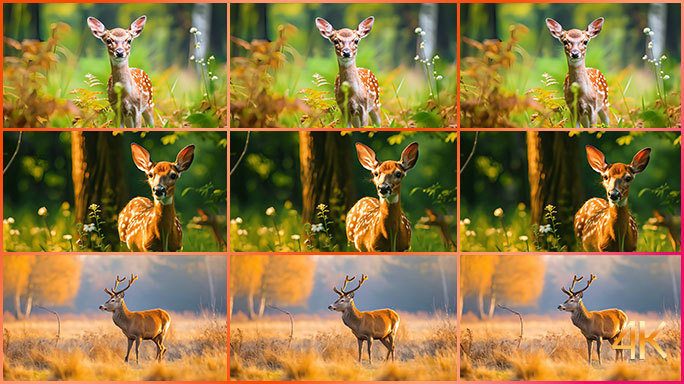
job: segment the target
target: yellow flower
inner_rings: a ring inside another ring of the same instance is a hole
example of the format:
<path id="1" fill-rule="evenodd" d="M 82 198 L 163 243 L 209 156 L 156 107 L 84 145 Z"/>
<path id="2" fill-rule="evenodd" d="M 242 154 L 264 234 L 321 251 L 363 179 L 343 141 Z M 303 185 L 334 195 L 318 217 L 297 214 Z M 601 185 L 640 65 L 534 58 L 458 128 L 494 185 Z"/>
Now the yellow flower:
<path id="1" fill-rule="evenodd" d="M 266 213 L 267 216 L 271 216 L 275 214 L 275 208 L 272 206 L 268 208 L 265 213 Z"/>
<path id="2" fill-rule="evenodd" d="M 502 208 L 498 208 L 493 212 L 494 216 L 499 217 L 503 215 L 503 210 Z"/>
<path id="3" fill-rule="evenodd" d="M 47 213 L 47 208 L 44 206 L 42 207 L 38 210 L 38 215 L 41 216 L 45 216 Z"/>

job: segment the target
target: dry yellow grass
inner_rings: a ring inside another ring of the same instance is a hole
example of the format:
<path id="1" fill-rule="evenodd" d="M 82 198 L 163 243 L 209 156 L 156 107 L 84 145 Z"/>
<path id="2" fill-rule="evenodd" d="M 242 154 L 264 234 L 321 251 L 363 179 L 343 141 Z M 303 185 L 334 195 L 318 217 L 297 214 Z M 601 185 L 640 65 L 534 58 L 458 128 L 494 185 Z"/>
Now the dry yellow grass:
<path id="1" fill-rule="evenodd" d="M 163 362 L 159 363 L 154 360 L 156 348 L 151 341 L 142 341 L 140 349 L 140 361 L 137 365 L 134 360 L 134 346 L 132 350 L 130 363 L 124 363 L 127 345 L 126 338 L 110 319 L 63 321 L 60 341 L 56 341 L 56 321 L 19 322 L 13 321 L 4 323 L 4 350 L 3 373 L 4 380 L 40 380 L 81 381 L 86 380 L 109 381 L 159 380 L 227 380 L 227 336 L 225 319 L 191 319 L 172 314 L 172 326 L 164 344 L 168 349 Z"/>
<path id="2" fill-rule="evenodd" d="M 386 349 L 379 341 L 375 341 L 372 348 L 373 364 L 368 364 L 367 347 L 365 343 L 362 363 L 358 363 L 357 340 L 340 319 L 296 321 L 293 340 L 289 343 L 290 321 L 231 322 L 230 344 L 231 348 L 230 373 L 231 380 L 307 380 L 311 381 L 330 380 L 357 381 L 384 380 L 457 380 L 457 338 L 456 323 L 435 319 L 415 319 L 402 316 L 395 347 L 395 362 L 385 362 Z"/>
<path id="3" fill-rule="evenodd" d="M 646 360 L 640 360 L 615 362 L 615 353 L 606 341 L 601 348 L 602 365 L 598 365 L 596 359 L 595 344 L 592 353 L 592 367 L 587 366 L 587 345 L 585 339 L 569 319 L 560 320 L 526 321 L 524 339 L 518 349 L 518 339 L 520 326 L 518 321 L 464 322 L 461 326 L 461 353 L 460 374 L 461 380 L 472 381 L 488 381 L 521 380 L 529 381 L 554 380 L 590 381 L 606 380 L 621 381 L 644 380 L 656 380 L 679 381 L 681 361 L 681 329 L 679 320 L 668 320 L 666 328 L 655 339 L 668 355 L 666 361 L 656 354 L 651 347 L 646 347 Z M 648 335 L 657 322 L 647 320 Z M 625 356 L 629 356 L 629 351 L 625 351 Z"/>

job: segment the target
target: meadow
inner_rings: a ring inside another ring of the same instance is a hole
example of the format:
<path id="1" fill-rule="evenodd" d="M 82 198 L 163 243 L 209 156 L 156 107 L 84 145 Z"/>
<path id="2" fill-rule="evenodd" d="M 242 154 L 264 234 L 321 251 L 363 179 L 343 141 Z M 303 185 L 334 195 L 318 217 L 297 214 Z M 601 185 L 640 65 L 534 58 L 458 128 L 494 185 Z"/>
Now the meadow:
<path id="1" fill-rule="evenodd" d="M 208 34 L 217 41 L 225 40 L 225 23 L 221 34 L 219 25 L 215 31 L 184 28 L 180 32 L 177 27 L 190 22 L 190 7 L 173 12 L 181 19 L 176 25 L 168 10 L 162 5 L 118 8 L 122 5 L 104 5 L 96 10 L 75 4 L 11 5 L 4 4 L 5 13 L 14 15 L 13 22 L 4 24 L 5 47 L 3 61 L 3 126 L 14 128 L 30 127 L 71 128 L 117 128 L 121 119 L 109 104 L 107 93 L 107 83 L 111 72 L 106 46 L 92 35 L 86 25 L 86 16 L 95 16 L 102 19 L 108 29 L 127 26 L 141 14 L 147 13 L 148 23 L 142 34 L 132 42 L 129 67 L 142 68 L 149 76 L 153 85 L 154 117 L 154 128 L 227 127 L 227 71 L 225 46 L 218 50 L 219 44 L 203 47 L 210 40 Z M 32 7 L 40 7 L 41 19 L 34 19 Z M 218 5 L 213 12 L 225 14 L 227 7 Z M 42 41 L 26 31 L 42 31 Z M 188 52 L 190 44 L 196 51 Z M 185 46 L 177 44 L 188 40 Z M 201 58 L 199 52 L 207 52 Z M 115 22 L 112 13 L 118 16 Z"/>
<path id="2" fill-rule="evenodd" d="M 455 319 L 430 318 L 400 314 L 401 318 L 395 350 L 395 361 L 384 362 L 386 350 L 379 341 L 372 344 L 373 365 L 368 363 L 367 348 L 360 364 L 357 360 L 357 340 L 339 318 L 309 319 L 299 321 L 295 315 L 293 336 L 290 340 L 290 321 L 280 318 L 266 319 L 254 322 L 232 320 L 230 327 L 230 380 L 333 380 L 337 381 L 404 380 L 446 380 L 455 381 L 457 377 L 457 335 Z"/>
<path id="3" fill-rule="evenodd" d="M 418 7 L 411 5 L 368 4 L 362 9 L 343 4 L 328 4 L 324 9 L 315 4 L 283 4 L 267 5 L 268 25 L 262 25 L 261 13 L 248 4 L 231 4 L 231 55 L 230 92 L 231 108 L 230 125 L 236 127 L 342 128 L 348 127 L 335 100 L 334 85 L 338 67 L 333 45 L 321 36 L 312 23 L 315 17 L 326 17 L 338 30 L 344 27 L 353 28 L 371 13 L 376 17 L 375 28 L 359 44 L 356 61 L 358 67 L 370 69 L 378 78 L 381 107 L 381 127 L 390 128 L 425 127 L 436 128 L 455 128 L 457 123 L 456 109 L 457 71 L 455 56 L 456 28 L 445 19 L 439 18 L 441 33 L 433 35 L 432 40 L 418 25 Z M 446 17 L 456 14 L 456 8 L 442 3 L 440 12 Z M 252 34 L 256 30 L 269 32 L 269 37 Z M 257 29 L 246 21 L 259 22 Z M 342 25 L 340 14 L 344 14 L 344 25 Z M 425 46 L 436 48 L 429 52 Z M 432 19 L 428 24 L 438 22 Z"/>
<path id="4" fill-rule="evenodd" d="M 585 339 L 577 328 L 573 326 L 569 317 L 564 319 L 534 319 L 524 321 L 524 336 L 519 345 L 520 325 L 518 319 L 502 318 L 488 322 L 473 322 L 472 318 L 464 320 L 461 325 L 461 351 L 460 378 L 465 381 L 546 380 L 598 381 L 603 380 L 621 381 L 646 380 L 680 381 L 681 361 L 681 320 L 671 315 L 666 321 L 666 327 L 654 338 L 668 355 L 666 361 L 658 356 L 651 347 L 646 347 L 646 360 L 639 360 L 616 362 L 614 350 L 605 341 L 602 347 L 602 365 L 598 365 L 594 346 L 591 366 L 587 366 L 587 345 Z M 656 319 L 646 321 L 649 333 L 651 328 L 655 327 Z M 627 313 L 630 319 L 646 319 L 637 314 Z"/>
<path id="5" fill-rule="evenodd" d="M 221 381 L 227 378 L 227 358 L 226 354 L 227 338 L 225 319 L 210 316 L 200 317 L 186 316 L 172 313 L 169 334 L 164 344 L 168 349 L 163 362 L 155 362 L 156 346 L 150 341 L 142 341 L 140 348 L 140 361 L 136 364 L 133 359 L 128 363 L 124 362 L 127 340 L 108 315 L 89 319 L 62 320 L 60 338 L 56 339 L 57 323 L 53 319 L 43 318 L 26 322 L 5 321 L 3 325 L 3 379 L 9 381 L 84 381 L 133 381 L 137 380 L 192 381 Z"/>
<path id="6" fill-rule="evenodd" d="M 547 128 L 574 128 L 573 120 L 565 101 L 563 85 L 568 67 L 561 43 L 549 33 L 543 18 L 552 17 L 559 21 L 566 31 L 572 28 L 584 29 L 591 21 L 600 16 L 605 18 L 604 29 L 586 45 L 586 66 L 599 69 L 607 79 L 610 122 L 608 126 L 599 123 L 598 127 L 623 128 L 679 128 L 681 124 L 681 70 L 679 41 L 669 33 L 654 27 L 651 11 L 647 5 L 635 5 L 629 9 L 616 4 L 597 7 L 579 4 L 515 4 L 479 5 L 465 6 L 462 12 L 463 55 L 461 61 L 461 127 L 504 128 L 524 127 Z M 679 5 L 671 5 L 660 16 L 669 14 L 668 23 L 677 32 L 681 22 Z M 495 20 L 489 19 L 495 13 Z"/>

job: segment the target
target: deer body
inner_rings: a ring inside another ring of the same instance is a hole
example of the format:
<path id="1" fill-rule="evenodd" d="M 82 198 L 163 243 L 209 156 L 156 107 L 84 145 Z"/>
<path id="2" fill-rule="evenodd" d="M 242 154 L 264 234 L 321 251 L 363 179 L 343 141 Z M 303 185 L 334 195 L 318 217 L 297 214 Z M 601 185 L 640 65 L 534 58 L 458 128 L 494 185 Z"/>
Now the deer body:
<path id="1" fill-rule="evenodd" d="M 345 28 L 336 31 L 331 24 L 322 18 L 316 18 L 316 24 L 322 36 L 328 39 L 334 45 L 339 67 L 339 71 L 335 83 L 335 95 L 337 103 L 347 123 L 347 128 L 353 127 L 357 128 L 369 125 L 368 116 L 372 118 L 374 124 L 380 125 L 379 85 L 376 77 L 370 70 L 356 67 L 355 59 L 359 40 L 368 35 L 375 19 L 371 16 L 361 22 L 356 30 Z M 348 86 L 345 94 L 345 82 Z"/>
<path id="2" fill-rule="evenodd" d="M 141 340 L 152 340 L 157 347 L 157 352 L 156 359 L 161 361 L 167 349 L 163 344 L 164 339 L 168 331 L 170 324 L 170 316 L 166 311 L 159 309 L 132 312 L 128 310 L 123 299 L 125 290 L 127 290 L 138 277 L 131 274 L 128 286 L 124 289 L 117 292 L 116 289 L 119 283 L 127 278 L 120 279 L 117 275 L 117 280 L 114 287 L 111 291 L 105 288 L 105 292 L 109 294 L 110 298 L 105 304 L 100 306 L 100 310 L 112 312 L 112 317 L 113 321 L 122 331 L 128 341 L 128 346 L 125 361 L 128 362 L 131 348 L 134 341 L 136 345 L 136 362 L 138 361 L 139 349 Z"/>
<path id="3" fill-rule="evenodd" d="M 328 307 L 331 311 L 339 311 L 343 313 L 342 316 L 343 323 L 349 328 L 357 339 L 358 345 L 358 361 L 361 362 L 362 349 L 364 339 L 368 344 L 368 350 L 369 362 L 372 363 L 371 350 L 373 340 L 380 340 L 388 350 L 386 360 L 391 356 L 394 361 L 395 340 L 399 322 L 399 317 L 397 313 L 391 309 L 383 309 L 371 311 L 359 311 L 356 307 L 353 300 L 354 293 L 363 283 L 368 278 L 363 274 L 358 287 L 345 293 L 346 285 L 354 279 L 347 276 L 342 290 L 332 289 L 341 297 Z"/>
<path id="4" fill-rule="evenodd" d="M 638 227 L 636 221 L 629 211 L 627 204 L 629 195 L 629 187 L 636 174 L 642 172 L 647 166 L 650 156 L 650 148 L 646 148 L 637 153 L 629 165 L 621 163 L 607 164 L 604 155 L 597 149 L 591 146 L 586 146 L 587 157 L 591 167 L 603 177 L 603 186 L 606 190 L 608 199 L 594 198 L 588 200 L 575 215 L 574 224 L 575 232 L 581 241 L 583 249 L 587 251 L 603 252 L 636 251 L 638 236 Z"/>
<path id="5" fill-rule="evenodd" d="M 148 125 L 154 126 L 153 116 L 152 85 L 148 76 L 143 70 L 129 67 L 128 62 L 132 40 L 140 35 L 146 22 L 146 16 L 142 16 L 133 22 L 128 30 L 117 28 L 108 31 L 102 22 L 92 17 L 87 18 L 87 22 L 94 36 L 98 38 L 107 46 L 111 67 L 111 75 L 108 81 L 107 92 L 110 104 L 114 110 L 121 118 L 120 127 L 141 128 L 143 118 Z M 117 84 L 120 84 L 120 94 L 116 93 Z"/>
<path id="6" fill-rule="evenodd" d="M 574 277 L 572 285 L 569 290 L 562 288 L 560 289 L 568 295 L 568 299 L 557 308 L 562 311 L 571 312 L 571 318 L 573 325 L 580 329 L 587 342 L 588 359 L 588 363 L 591 364 L 591 350 L 592 344 L 595 340 L 599 364 L 601 363 L 601 356 L 600 351 L 603 340 L 608 340 L 612 345 L 623 330 L 627 323 L 627 315 L 622 311 L 618 309 L 609 309 L 598 311 L 588 311 L 582 301 L 583 293 L 597 277 L 592 274 L 585 288 L 577 292 L 573 292 L 574 286 L 577 282 L 581 281 L 583 277 Z M 622 359 L 622 349 L 616 349 L 616 359 Z"/>
<path id="7" fill-rule="evenodd" d="M 595 20 L 583 31 L 576 29 L 565 31 L 559 23 L 547 17 L 546 23 L 551 34 L 563 43 L 569 70 L 564 82 L 564 95 L 576 128 L 580 128 L 580 124 L 586 128 L 596 126 L 599 117 L 604 125 L 609 125 L 609 108 L 607 83 L 605 77 L 599 70 L 585 67 L 585 58 L 588 41 L 600 33 L 604 19 L 600 18 Z M 572 84 L 577 84 L 577 96 L 573 91 Z"/>
<path id="8" fill-rule="evenodd" d="M 410 223 L 401 210 L 400 196 L 401 192 L 401 182 L 407 171 L 414 167 L 418 158 L 418 143 L 414 142 L 405 148 L 399 161 L 389 161 L 379 162 L 376 158 L 375 153 L 368 147 L 360 143 L 356 144 L 357 152 L 360 163 L 373 174 L 373 181 L 377 189 L 379 198 L 365 197 L 359 200 L 346 215 L 346 230 L 348 241 L 352 242 L 359 252 L 396 251 L 404 251 L 410 248 L 411 230 Z"/>
<path id="9" fill-rule="evenodd" d="M 189 145 L 180 151 L 175 162 L 152 162 L 149 153 L 142 147 L 134 143 L 131 146 L 134 162 L 139 169 L 146 173 L 154 198 L 154 202 L 144 197 L 137 197 L 131 200 L 118 215 L 118 230 L 120 239 L 131 251 L 154 251 L 158 252 L 169 251 L 175 252 L 182 248 L 182 229 L 180 221 L 176 215 L 174 201 L 175 184 L 181 173 L 189 168 L 194 157 L 194 145 Z"/>

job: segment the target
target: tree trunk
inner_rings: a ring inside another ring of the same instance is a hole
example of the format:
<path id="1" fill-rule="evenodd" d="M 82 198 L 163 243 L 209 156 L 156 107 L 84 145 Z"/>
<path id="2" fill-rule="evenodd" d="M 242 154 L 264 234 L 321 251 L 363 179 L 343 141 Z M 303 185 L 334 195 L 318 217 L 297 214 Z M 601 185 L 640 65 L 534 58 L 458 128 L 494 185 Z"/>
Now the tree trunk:
<path id="1" fill-rule="evenodd" d="M 580 158 L 578 149 L 579 143 L 577 137 L 570 137 L 566 132 L 527 132 L 528 173 L 530 189 L 530 218 L 532 224 L 549 224 L 544 218 L 545 207 L 550 204 L 554 206 L 557 212 L 555 218 L 562 244 L 567 246 L 566 250 L 574 250 L 576 243 L 574 232 L 574 215 L 582 204 L 583 191 L 579 171 Z"/>
<path id="2" fill-rule="evenodd" d="M 21 310 L 21 296 L 19 292 L 19 290 L 18 289 L 15 293 L 14 298 L 15 310 L 17 318 L 17 319 L 21 319 L 23 316 L 23 314 Z"/>
<path id="3" fill-rule="evenodd" d="M 493 293 L 490 299 L 489 307 L 488 311 L 487 316 L 488 319 L 492 319 L 494 314 L 496 302 L 496 295 L 494 294 Z"/>
<path id="4" fill-rule="evenodd" d="M 331 229 L 334 241 L 341 246 L 346 243 L 346 236 L 342 219 L 354 202 L 355 194 L 354 181 L 352 175 L 352 146 L 350 135 L 343 136 L 336 132 L 323 132 L 299 131 L 300 157 L 300 177 L 302 185 L 302 219 L 304 223 L 317 223 L 321 220 L 316 218 L 317 206 L 322 203 L 327 205 L 329 210 L 329 221 L 333 222 Z"/>
<path id="5" fill-rule="evenodd" d="M 117 229 L 117 216 L 128 200 L 128 191 L 124 171 L 123 150 L 123 138 L 120 134 L 115 136 L 108 132 L 71 132 L 72 174 L 74 189 L 74 215 L 76 223 L 89 223 L 94 221 L 88 217 L 89 208 L 90 204 L 97 204 L 101 209 L 100 219 L 103 223 L 102 227 L 107 243 L 112 245 L 112 250 L 118 250 L 120 244 Z"/>
<path id="6" fill-rule="evenodd" d="M 27 320 L 29 319 L 31 313 L 32 307 L 33 295 L 31 294 L 29 294 L 27 299 L 26 304 L 24 319 Z"/>
<path id="7" fill-rule="evenodd" d="M 247 297 L 248 311 L 248 315 L 250 320 L 254 320 L 256 318 L 256 314 L 254 311 L 254 293 L 250 292 Z"/>
<path id="8" fill-rule="evenodd" d="M 463 296 L 462 294 L 458 296 L 457 301 L 457 313 L 458 318 L 462 318 L 463 308 Z"/>
<path id="9" fill-rule="evenodd" d="M 265 307 L 266 297 L 265 295 L 261 295 L 258 311 L 258 317 L 261 318 L 262 318 L 264 313 Z"/>
<path id="10" fill-rule="evenodd" d="M 234 298 L 234 295 L 232 294 L 230 294 L 229 301 L 229 315 L 233 316 L 232 315 L 233 311 Z"/>
<path id="11" fill-rule="evenodd" d="M 481 289 L 478 293 L 478 300 L 477 298 L 478 306 L 478 316 L 480 320 L 484 320 L 485 316 L 484 309 L 484 293 Z"/>

